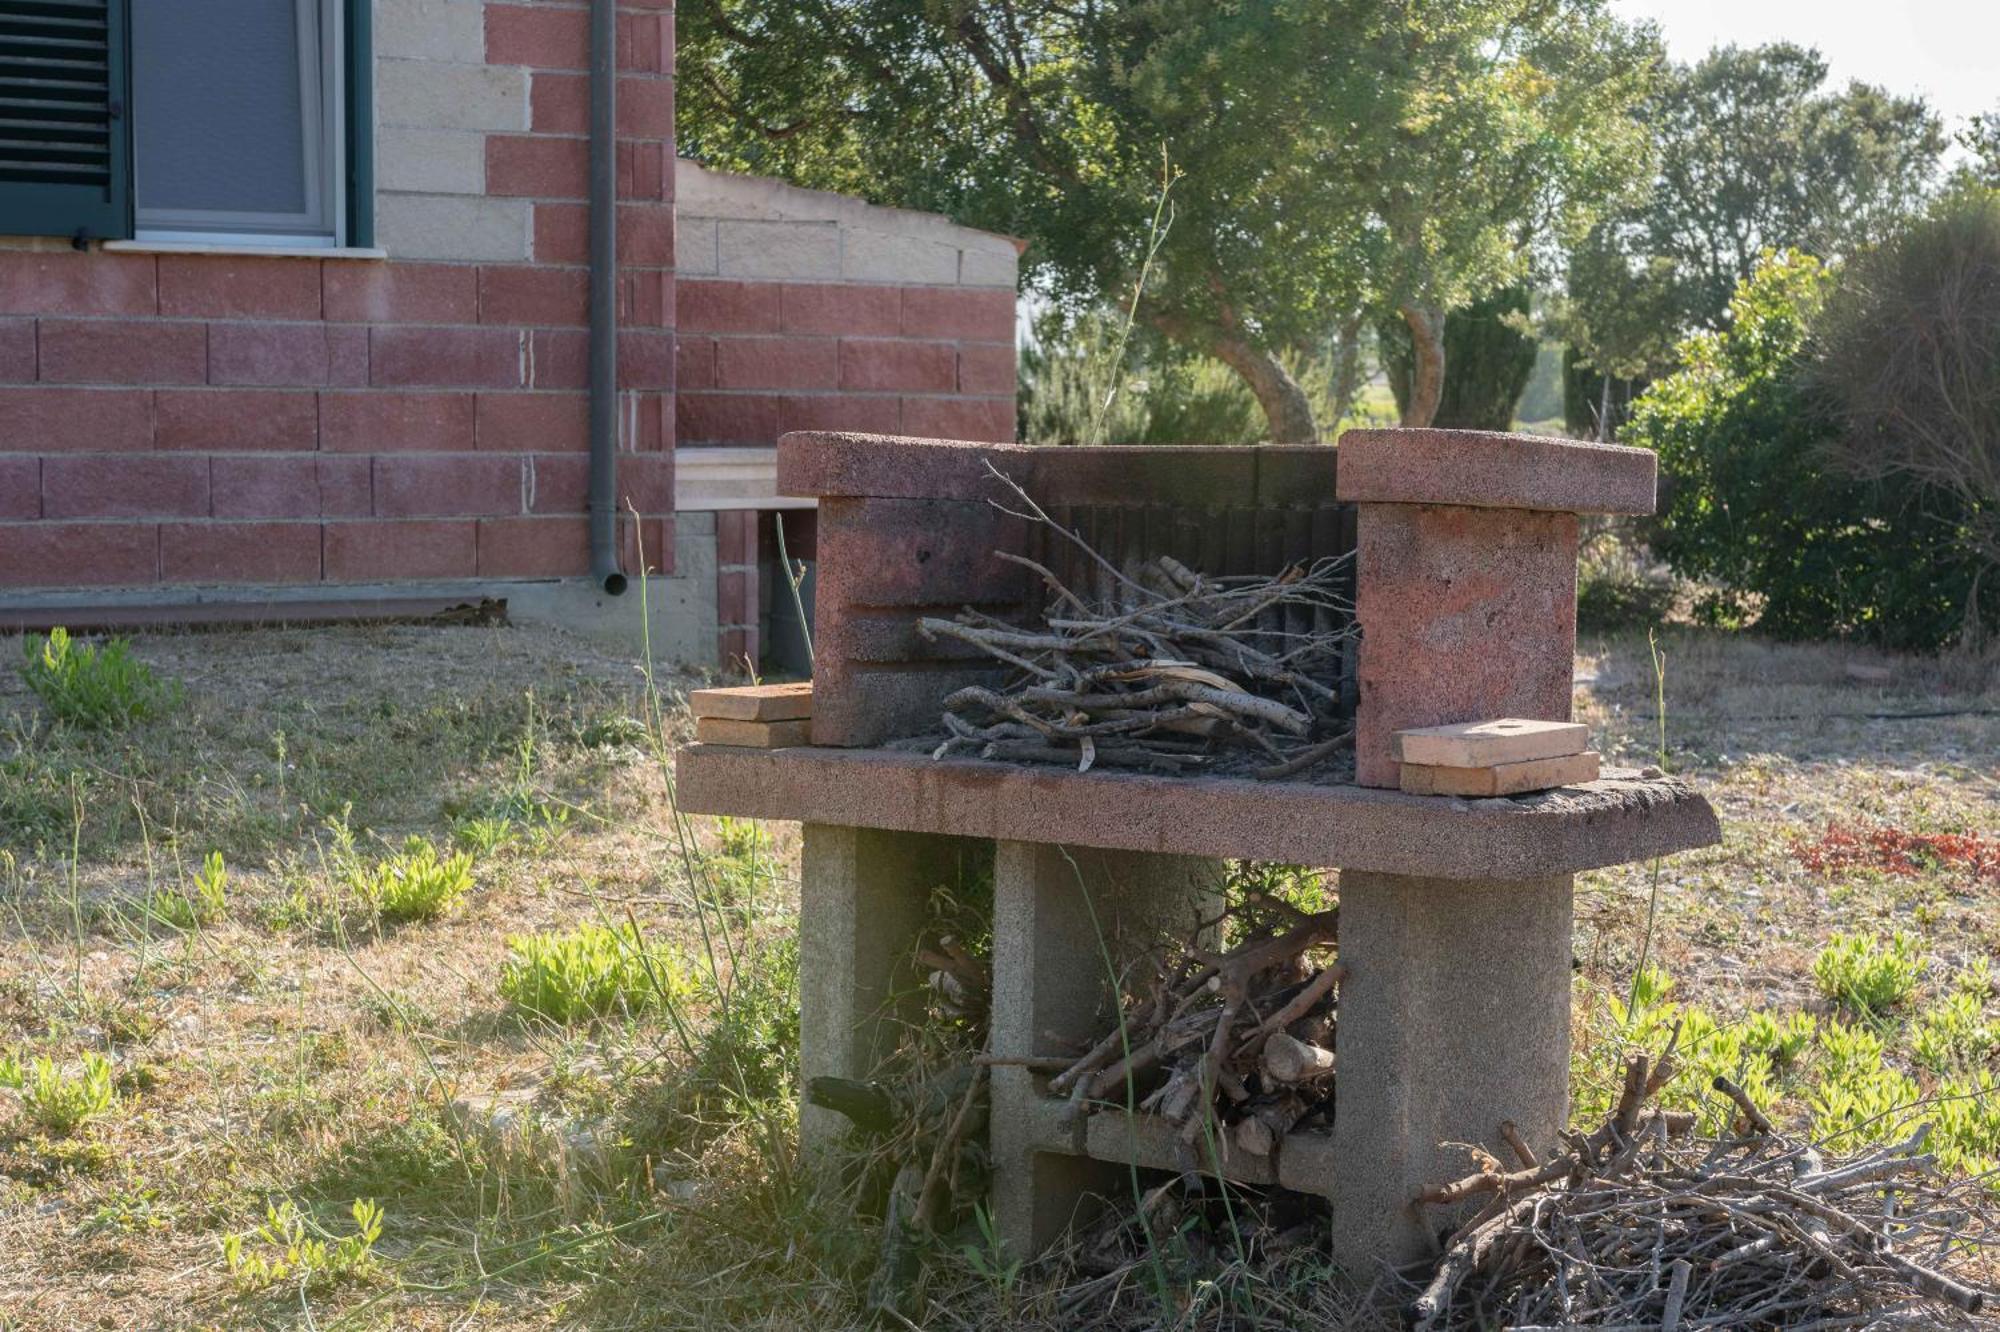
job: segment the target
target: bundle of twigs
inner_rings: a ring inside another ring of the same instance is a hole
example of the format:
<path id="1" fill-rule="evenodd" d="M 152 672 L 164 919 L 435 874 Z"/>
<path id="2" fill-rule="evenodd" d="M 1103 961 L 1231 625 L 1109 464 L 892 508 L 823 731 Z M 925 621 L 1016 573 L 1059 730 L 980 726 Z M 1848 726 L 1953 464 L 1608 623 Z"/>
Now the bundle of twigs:
<path id="1" fill-rule="evenodd" d="M 1162 555 L 1130 571 L 1120 569 L 1047 514 L 1026 492 L 995 470 L 1025 507 L 1015 515 L 1050 528 L 1108 576 L 1117 593 L 1109 602 L 1087 603 L 1044 565 L 1009 551 L 995 555 L 1037 573 L 1053 596 L 1041 626 L 1025 628 L 969 608 L 954 619 L 925 617 L 918 627 L 927 638 L 954 638 L 1016 669 L 1006 688 L 965 687 L 945 699 L 945 739 L 934 756 L 970 751 L 986 758 L 1179 772 L 1208 766 L 1226 752 L 1245 751 L 1261 763 L 1255 774 L 1268 780 L 1295 775 L 1336 754 L 1349 738 L 1339 714 L 1338 667 L 1343 646 L 1352 636 L 1352 609 L 1344 594 L 1347 557 L 1324 559 L 1267 576 L 1211 577 Z"/>
<path id="2" fill-rule="evenodd" d="M 1237 1150 L 1266 1157 L 1292 1127 L 1331 1106 L 1335 1004 L 1342 968 L 1322 955 L 1335 939 L 1337 912 L 1306 913 L 1273 898 L 1257 895 L 1231 911 L 1248 925 L 1241 942 L 1224 952 L 1209 951 L 1199 939 L 1153 970 L 1150 986 L 1128 998 L 1119 1023 L 1082 1055 L 1055 1071 L 1048 1088 L 1080 1109 L 1089 1101 L 1109 1101 L 1159 1115 L 1176 1126 L 1194 1161 Z"/>
<path id="3" fill-rule="evenodd" d="M 1927 1128 L 1894 1146 L 1840 1159 L 1780 1134 L 1741 1088 L 1719 1076 L 1713 1086 L 1736 1104 L 1734 1129 L 1713 1142 L 1692 1141 L 1694 1115 L 1649 1108 L 1646 1104 L 1673 1075 L 1671 1047 L 1656 1066 L 1637 1055 L 1628 1065 L 1623 1091 L 1611 1118 L 1592 1134 L 1569 1134 L 1563 1155 L 1542 1163 L 1516 1138 L 1517 1170 L 1486 1157 L 1475 1174 L 1423 1191 L 1419 1204 L 1450 1205 L 1485 1198 L 1483 1209 L 1456 1230 L 1412 1311 L 1415 1329 L 1508 1326 L 1522 1332 L 1582 1326 L 1667 1332 L 1699 1328 L 1861 1328 L 1974 1326 L 1987 1295 L 1952 1271 L 1992 1237 L 1978 1181 L 1946 1179 L 1924 1148 Z"/>

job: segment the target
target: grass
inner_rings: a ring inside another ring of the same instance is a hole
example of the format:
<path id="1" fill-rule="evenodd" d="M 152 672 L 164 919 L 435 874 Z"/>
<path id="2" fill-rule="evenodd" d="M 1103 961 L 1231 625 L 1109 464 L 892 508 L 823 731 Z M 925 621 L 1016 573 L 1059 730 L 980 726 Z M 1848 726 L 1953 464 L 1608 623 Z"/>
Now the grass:
<path id="1" fill-rule="evenodd" d="M 676 815 L 666 760 L 688 729 L 675 678 L 635 679 L 629 664 L 542 629 L 380 627 L 135 637 L 127 657 L 182 690 L 179 705 L 97 729 L 62 721 L 18 673 L 0 675 L 0 1051 L 0 1175 L 0 1325 L 9 1328 L 850 1328 L 882 1235 L 867 1176 L 797 1158 L 797 830 Z M 1670 767 L 1700 783 L 1724 817 L 1723 845 L 1663 861 L 1648 973 L 1633 985 L 1652 882 L 1645 864 L 1582 875 L 1576 908 L 1575 1086 L 1580 1115 L 1609 1096 L 1620 1051 L 1680 1023 L 1691 1066 L 1675 1093 L 1713 1117 L 1697 1079 L 1720 1070 L 1752 1080 L 1790 1124 L 1859 1137 L 1887 1131 L 1910 1100 L 1932 1096 L 1942 1146 L 1961 1167 L 2000 1155 L 1993 958 L 2000 953 L 2000 885 L 1984 866 L 2000 816 L 2000 720 L 1965 710 L 2000 706 L 1993 684 L 1966 665 L 1671 631 L 1663 636 Z M 994 1252 L 972 1215 L 927 1276 L 915 1323 L 935 1328 L 1064 1327 L 1060 1291 L 1048 1272 Z M 1656 762 L 1659 701 L 1643 634 L 1585 639 L 1578 711 L 1610 763 Z M 1316 1267 L 1205 1280 L 1189 1234 L 1166 1257 L 1191 1328 L 1264 1299 L 1339 1306 Z M 435 878 L 462 855 L 473 890 L 424 894 L 450 908 L 378 931 L 362 883 Z M 1237 881 L 1315 909 L 1338 890 L 1334 877 L 1243 865 Z M 985 911 L 977 882 L 939 898 L 954 933 L 976 945 Z M 1843 960 L 1830 997 L 1815 966 L 1830 950 Z M 1848 673 L 1856 664 L 1890 668 L 1888 684 Z M 1963 713 L 1885 721 L 1872 713 Z"/>

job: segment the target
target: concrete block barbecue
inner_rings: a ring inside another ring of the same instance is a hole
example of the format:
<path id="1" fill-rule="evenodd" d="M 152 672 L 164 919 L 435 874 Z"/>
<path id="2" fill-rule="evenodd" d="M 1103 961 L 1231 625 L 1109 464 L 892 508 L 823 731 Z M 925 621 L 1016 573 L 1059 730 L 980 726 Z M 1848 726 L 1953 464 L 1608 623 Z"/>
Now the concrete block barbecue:
<path id="1" fill-rule="evenodd" d="M 1552 1151 L 1567 1117 L 1572 875 L 1718 841 L 1715 814 L 1684 782 L 1609 769 L 1596 781 L 1510 798 L 1423 796 L 1398 791 L 1394 731 L 1498 718 L 1569 722 L 1578 514 L 1651 511 L 1654 461 L 1642 451 L 1468 431 L 1361 431 L 1332 447 L 1031 447 L 798 433 L 780 441 L 780 489 L 820 499 L 818 621 L 811 746 L 769 751 L 694 744 L 680 756 L 676 788 L 684 809 L 804 822 L 801 969 L 803 1073 L 865 1078 L 888 1047 L 899 996 L 911 993 L 926 896 L 981 848 L 994 862 L 993 1052 L 1030 1061 L 992 1068 L 993 1209 L 1004 1240 L 1024 1256 L 1046 1245 L 1098 1198 L 1130 1189 L 1129 1169 L 1185 1169 L 1177 1134 L 1151 1116 L 1049 1096 L 1035 1063 L 1064 1038 L 1100 1035 L 1117 996 L 1104 958 L 1130 940 L 1212 916 L 1224 858 L 1272 860 L 1340 870 L 1338 1029 L 1332 1130 L 1295 1130 L 1268 1156 L 1208 1157 L 1204 1168 L 1247 1185 L 1277 1184 L 1332 1199 L 1335 1256 L 1355 1269 L 1421 1255 L 1430 1240 L 1407 1204 L 1416 1185 L 1465 1173 L 1465 1142 L 1507 1155 L 1497 1126 L 1511 1119 L 1536 1151 Z M 998 469 L 1116 566 L 1166 555 L 1208 575 L 1262 574 L 1352 551 L 1359 640 L 1334 681 L 1354 719 L 1356 778 L 1166 775 L 928 757 L 945 696 L 966 682 L 998 683 L 1006 668 L 915 630 L 919 618 L 971 608 L 1031 624 L 1047 596 L 1038 577 L 996 551 L 1036 561 L 1084 596 L 1103 596 L 1108 573 L 1015 515 Z M 823 1142 L 836 1127 L 808 1107 L 806 1139 Z"/>

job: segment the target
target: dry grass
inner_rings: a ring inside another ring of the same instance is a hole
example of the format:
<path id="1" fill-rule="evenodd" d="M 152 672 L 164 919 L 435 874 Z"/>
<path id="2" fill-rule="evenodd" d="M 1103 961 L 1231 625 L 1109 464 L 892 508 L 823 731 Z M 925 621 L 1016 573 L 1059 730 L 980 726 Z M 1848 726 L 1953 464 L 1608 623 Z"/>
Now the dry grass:
<path id="1" fill-rule="evenodd" d="M 660 760 L 686 726 L 671 709 L 651 727 L 638 673 L 550 630 L 374 628 L 141 637 L 135 653 L 187 691 L 175 714 L 108 736 L 55 729 L 10 672 L 0 673 L 0 1049 L 73 1063 L 88 1049 L 114 1056 L 120 1104 L 67 1138 L 44 1137 L 0 1094 L 0 1328 L 844 1327 L 860 1324 L 852 1302 L 877 1240 L 838 1188 L 790 1170 L 787 1095 L 763 1074 L 785 1069 L 781 944 L 793 928 L 796 829 L 754 848 L 741 830 L 698 819 L 685 855 Z M 1695 774 L 1725 816 L 1726 844 L 1667 864 L 1655 958 L 1679 980 L 1673 997 L 1730 1017 L 1755 1009 L 1824 1011 L 1810 965 L 1834 932 L 1906 926 L 1923 938 L 1929 995 L 1972 959 L 2000 953 L 2000 886 L 1951 873 L 1824 878 L 1797 863 L 1792 844 L 1838 820 L 2000 834 L 2000 716 L 1867 721 L 1863 713 L 2000 709 L 1993 673 L 1971 666 L 1888 659 L 1889 684 L 1853 680 L 1845 653 L 1687 634 L 1665 644 L 1672 766 Z M 495 988 L 507 935 L 628 917 L 698 981 L 684 1008 L 557 1030 L 511 1014 Z M 341 820 L 365 858 L 415 832 L 443 843 L 471 818 L 512 810 L 513 841 L 479 858 L 467 904 L 439 922 L 378 926 L 343 890 Z M 221 1238 L 255 1228 L 268 1202 L 286 1198 L 337 1237 L 360 1196 L 385 1208 L 377 1272 L 301 1289 L 295 1280 L 246 1291 L 224 1263 Z M 1648 871 L 1640 866 L 1586 876 L 1578 907 L 1580 1067 L 1607 1063 L 1606 999 L 1628 986 L 1646 907 Z M 1653 752 L 1653 683 L 1643 640 L 1586 644 L 1581 709 L 1608 755 L 1642 762 Z M 1060 1301 L 1036 1274 L 997 1284 L 961 1255 L 939 1264 L 929 1326 L 1062 1326 Z M 170 929 L 137 904 L 186 882 L 211 848 L 230 866 L 227 910 L 195 930 Z M 551 1127 L 493 1136 L 453 1110 L 529 1106 Z M 718 985 L 762 1026 L 716 1037 Z M 1328 1317 L 1341 1292 L 1290 1292 Z"/>

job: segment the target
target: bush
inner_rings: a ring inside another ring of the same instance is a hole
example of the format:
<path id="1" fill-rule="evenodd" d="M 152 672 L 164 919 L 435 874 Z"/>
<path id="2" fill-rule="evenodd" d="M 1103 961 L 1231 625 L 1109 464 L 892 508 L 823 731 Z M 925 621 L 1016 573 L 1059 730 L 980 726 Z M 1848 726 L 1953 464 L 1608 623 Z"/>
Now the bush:
<path id="1" fill-rule="evenodd" d="M 1679 348 L 1684 369 L 1654 384 L 1638 404 L 1622 439 L 1658 452 L 1666 497 L 1653 549 L 1684 577 L 1720 586 L 1695 609 L 1714 622 L 1747 623 L 1781 637 L 1858 636 L 1894 647 L 1934 647 L 1954 635 L 1973 569 L 1954 524 L 1940 519 L 1915 486 L 1901 480 L 1859 481 L 1827 465 L 1827 448 L 1836 431 L 1823 396 L 1811 390 L 1805 357 L 1811 320 L 1824 300 L 1830 278 L 1816 260 L 1789 251 L 1769 257 L 1736 295 L 1727 332 L 1697 334 Z"/>
<path id="2" fill-rule="evenodd" d="M 1831 404 L 1839 428 L 1832 457 L 1836 466 L 1862 481 L 1893 481 L 1917 490 L 1961 540 L 1973 576 L 1963 590 L 1964 635 L 1969 643 L 1981 637 L 1983 622 L 2000 625 L 2000 589 L 1988 584 L 1990 598 L 1982 609 L 1977 595 L 1982 579 L 2000 570 L 2000 194 L 1978 188 L 1949 196 L 1888 241 L 1849 260 L 1814 330 L 1816 381 Z"/>
<path id="3" fill-rule="evenodd" d="M 447 913 L 473 885 L 471 854 L 461 852 L 442 858 L 430 840 L 412 835 L 405 843 L 403 851 L 378 861 L 372 869 L 355 869 L 352 884 L 364 901 L 386 921 L 432 920 Z"/>
<path id="4" fill-rule="evenodd" d="M 188 888 L 154 889 L 146 898 L 145 909 L 148 916 L 179 930 L 188 931 L 220 919 L 227 909 L 227 870 L 220 852 L 211 850 Z"/>
<path id="5" fill-rule="evenodd" d="M 523 1012 L 564 1024 L 618 1012 L 637 1013 L 688 993 L 678 962 L 664 949 L 648 945 L 629 927 L 611 928 L 585 922 L 574 930 L 509 937 L 498 986 L 502 996 Z"/>
<path id="6" fill-rule="evenodd" d="M 101 647 L 76 644 L 65 628 L 55 627 L 46 637 L 32 636 L 26 640 L 21 677 L 59 720 L 86 729 L 114 729 L 155 716 L 173 700 L 176 690 L 158 680 L 149 666 L 131 657 L 129 645 L 124 639 L 112 639 Z"/>

